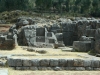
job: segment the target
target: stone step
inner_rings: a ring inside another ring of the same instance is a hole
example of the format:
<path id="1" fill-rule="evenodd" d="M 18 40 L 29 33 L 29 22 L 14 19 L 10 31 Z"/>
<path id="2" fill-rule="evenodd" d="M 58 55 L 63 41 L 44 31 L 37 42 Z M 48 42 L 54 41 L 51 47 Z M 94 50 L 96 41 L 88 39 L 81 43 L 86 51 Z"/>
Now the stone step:
<path id="1" fill-rule="evenodd" d="M 75 58 L 51 58 L 39 59 L 33 58 L 35 59 L 25 58 L 19 58 L 11 57 L 13 58 L 8 58 L 7 64 L 8 62 L 9 67 L 11 67 L 17 70 L 56 70 L 54 71 L 58 70 L 56 71 L 63 70 L 75 70 L 79 71 L 88 70 L 100 70 L 100 59 L 96 58 L 88 59 L 90 58 L 81 59 L 80 57 L 79 59 Z"/>

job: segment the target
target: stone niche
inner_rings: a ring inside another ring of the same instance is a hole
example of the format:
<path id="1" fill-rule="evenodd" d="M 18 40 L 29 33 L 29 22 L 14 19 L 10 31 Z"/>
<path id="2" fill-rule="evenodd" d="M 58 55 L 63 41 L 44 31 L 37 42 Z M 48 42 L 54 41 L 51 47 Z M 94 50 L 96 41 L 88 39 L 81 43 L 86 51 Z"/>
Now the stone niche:
<path id="1" fill-rule="evenodd" d="M 18 41 L 19 45 L 26 46 L 40 47 L 45 47 L 43 48 L 47 47 L 45 48 L 52 47 L 54 46 L 54 44 L 58 44 L 57 38 L 56 37 L 53 32 L 48 32 L 46 28 L 38 27 L 34 25 L 30 25 L 32 26 L 25 26 L 21 28 L 21 31 L 18 36 L 19 38 L 18 37 L 19 40 Z"/>

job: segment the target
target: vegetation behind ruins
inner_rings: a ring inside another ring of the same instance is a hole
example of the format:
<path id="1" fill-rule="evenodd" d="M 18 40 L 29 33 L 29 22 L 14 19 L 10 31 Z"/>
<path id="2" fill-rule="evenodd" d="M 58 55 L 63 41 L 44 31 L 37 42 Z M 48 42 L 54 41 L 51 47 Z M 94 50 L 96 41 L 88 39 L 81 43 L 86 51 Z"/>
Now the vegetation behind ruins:
<path id="1" fill-rule="evenodd" d="M 61 14 L 61 15 L 65 13 L 68 15 L 75 16 L 79 16 L 81 14 L 82 14 L 81 16 L 89 17 L 91 16 L 95 17 L 99 17 L 100 16 L 99 12 L 100 14 L 100 8 L 99 10 L 100 6 L 100 0 L 0 0 L 0 12 L 7 11 L 17 10 L 32 11 L 38 12 L 42 14 L 43 13 L 51 13 L 49 14 L 54 13 Z"/>
<path id="2" fill-rule="evenodd" d="M 67 17 L 72 16 L 77 16 L 81 17 L 79 16 L 89 17 L 93 16 L 94 17 L 98 17 L 100 16 L 99 12 L 100 14 L 100 8 L 99 10 L 100 6 L 100 0 L 0 0 L 0 12 L 4 12 L 5 13 L 4 11 L 8 12 L 10 11 L 17 10 L 28 11 L 33 12 L 33 11 L 37 13 L 44 14 L 44 13 L 47 14 L 51 15 L 53 14 L 62 15 L 60 16 L 66 15 Z M 26 12 L 24 13 L 23 11 L 24 16 L 26 13 Z M 20 14 L 16 14 L 17 16 Z M 2 18 L 1 16 L 0 18 Z"/>

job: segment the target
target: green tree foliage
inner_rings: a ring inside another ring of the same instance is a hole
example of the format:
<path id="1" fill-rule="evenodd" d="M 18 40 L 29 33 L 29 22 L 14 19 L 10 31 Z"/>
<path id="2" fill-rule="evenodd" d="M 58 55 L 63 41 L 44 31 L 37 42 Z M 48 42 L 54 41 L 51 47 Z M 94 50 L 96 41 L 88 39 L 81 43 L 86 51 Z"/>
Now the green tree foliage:
<path id="1" fill-rule="evenodd" d="M 0 0 L 0 11 L 3 11 L 8 10 L 6 11 L 15 10 L 24 10 L 28 9 L 29 4 L 29 0 Z"/>
<path id="2" fill-rule="evenodd" d="M 75 13 L 79 14 L 77 13 L 81 14 L 96 16 L 96 17 L 98 16 L 99 18 L 100 14 L 99 15 L 100 11 L 100 0 L 0 0 L 0 12 L 4 11 L 17 10 L 35 10 L 33 9 L 35 6 L 36 11 L 37 9 L 39 13 L 40 11 L 41 13 L 46 11 L 50 12 L 52 11 L 57 12 L 62 14 L 63 12 L 66 13 L 64 12 L 69 13 Z"/>

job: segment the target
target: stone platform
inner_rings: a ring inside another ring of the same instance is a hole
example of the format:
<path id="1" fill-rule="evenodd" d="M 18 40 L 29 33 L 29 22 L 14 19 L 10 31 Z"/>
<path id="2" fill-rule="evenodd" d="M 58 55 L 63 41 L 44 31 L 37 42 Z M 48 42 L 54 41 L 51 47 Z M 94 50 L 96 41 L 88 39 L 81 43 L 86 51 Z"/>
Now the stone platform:
<path id="1" fill-rule="evenodd" d="M 43 70 L 41 71 L 50 70 L 58 71 L 71 70 L 81 71 L 90 70 L 88 71 L 93 70 L 100 70 L 100 58 L 91 56 L 90 58 L 89 56 L 85 57 L 80 55 L 76 55 L 80 57 L 79 58 L 77 57 L 72 57 L 62 56 L 58 56 L 58 59 L 57 56 L 52 56 L 50 59 L 50 56 L 41 56 L 37 57 L 39 56 L 29 57 L 21 57 L 13 56 L 8 58 L 7 62 L 9 66 L 10 67 L 14 68 L 16 70 L 33 70 L 31 71 L 40 70 L 40 71 Z"/>

